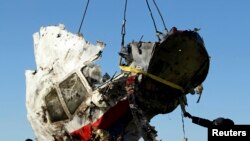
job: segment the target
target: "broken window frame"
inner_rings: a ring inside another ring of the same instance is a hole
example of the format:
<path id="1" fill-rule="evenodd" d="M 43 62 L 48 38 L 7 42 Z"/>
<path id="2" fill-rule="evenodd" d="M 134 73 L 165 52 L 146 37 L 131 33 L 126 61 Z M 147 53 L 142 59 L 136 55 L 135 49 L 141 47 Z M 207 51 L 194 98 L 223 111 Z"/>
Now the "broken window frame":
<path id="1" fill-rule="evenodd" d="M 48 109 L 48 103 L 46 103 L 46 98 L 50 93 L 52 90 L 56 90 L 57 94 L 58 99 L 59 97 L 59 102 L 61 105 L 68 118 L 63 120 L 53 121 L 50 114 L 47 109 L 48 118 L 49 116 L 49 121 L 51 124 L 55 124 L 67 121 L 70 121 L 76 114 L 79 109 L 86 109 L 88 107 L 86 103 L 86 100 L 92 95 L 90 94 L 94 92 L 93 91 L 92 87 L 91 87 L 83 73 L 81 72 L 82 68 L 86 67 L 86 65 L 84 64 L 82 65 L 64 77 L 61 81 L 57 82 L 54 86 L 51 87 L 51 91 L 44 97 L 45 104 Z M 84 98 L 80 105 L 77 107 L 73 114 L 71 114 L 65 101 L 63 97 L 63 95 L 60 88 L 60 84 L 62 83 L 74 74 L 76 74 L 79 79 L 80 79 L 80 84 L 81 82 L 84 88 L 85 88 L 87 93 L 84 94 Z"/>
<path id="2" fill-rule="evenodd" d="M 59 97 L 57 88 L 56 87 L 52 87 L 48 94 L 44 97 L 44 99 L 46 106 L 47 112 L 49 116 L 49 121 L 53 123 L 55 122 L 68 120 L 69 118 L 66 112 L 65 111 L 64 107 L 61 102 Z M 52 112 L 56 112 L 57 111 L 61 112 L 59 116 L 59 114 L 55 114 Z M 56 104 L 55 102 L 56 99 Z M 51 113 L 53 114 L 50 114 Z M 65 116 L 67 117 L 64 117 Z M 58 120 L 59 119 L 61 120 Z"/>

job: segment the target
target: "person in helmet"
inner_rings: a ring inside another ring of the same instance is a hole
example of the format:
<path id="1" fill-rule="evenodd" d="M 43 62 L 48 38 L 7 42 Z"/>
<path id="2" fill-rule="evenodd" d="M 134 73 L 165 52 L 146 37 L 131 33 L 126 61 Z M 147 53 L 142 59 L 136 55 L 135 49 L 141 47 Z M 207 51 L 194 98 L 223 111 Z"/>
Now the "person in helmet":
<path id="1" fill-rule="evenodd" d="M 233 126 L 234 124 L 233 120 L 232 120 L 228 118 L 219 117 L 211 121 L 211 120 L 206 119 L 194 116 L 193 117 L 190 113 L 186 112 L 184 113 L 184 117 L 188 117 L 188 118 L 192 119 L 192 122 L 198 125 L 209 128 L 209 127 L 214 126 Z"/>

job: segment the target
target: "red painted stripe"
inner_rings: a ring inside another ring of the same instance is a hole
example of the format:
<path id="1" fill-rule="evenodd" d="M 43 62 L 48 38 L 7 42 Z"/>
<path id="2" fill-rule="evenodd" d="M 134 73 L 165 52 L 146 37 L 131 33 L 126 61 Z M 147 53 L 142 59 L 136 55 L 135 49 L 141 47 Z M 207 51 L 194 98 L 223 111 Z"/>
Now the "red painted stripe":
<path id="1" fill-rule="evenodd" d="M 127 99 L 120 101 L 116 104 L 116 105 L 112 107 L 99 118 L 94 122 L 92 124 L 88 124 L 77 130 L 71 133 L 72 136 L 75 137 L 81 141 L 89 141 L 91 138 L 92 128 L 99 129 L 106 129 L 113 125 L 114 123 L 124 116 L 129 109 L 129 103 Z"/>

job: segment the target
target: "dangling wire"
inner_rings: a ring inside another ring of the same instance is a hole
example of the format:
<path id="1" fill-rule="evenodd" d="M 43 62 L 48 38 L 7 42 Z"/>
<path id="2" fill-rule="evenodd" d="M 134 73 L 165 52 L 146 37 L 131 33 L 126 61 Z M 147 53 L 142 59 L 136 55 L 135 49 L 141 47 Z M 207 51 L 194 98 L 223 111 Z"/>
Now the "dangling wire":
<path id="1" fill-rule="evenodd" d="M 79 27 L 78 34 L 80 34 L 81 29 L 83 22 L 85 18 L 88 7 L 89 3 L 90 0 L 88 0 L 86 5 L 84 13 Z"/>
<path id="2" fill-rule="evenodd" d="M 146 0 L 147 6 L 150 13 L 151 18 L 153 22 L 156 33 L 158 33 L 158 31 L 156 25 L 155 20 L 153 16 L 152 11 L 149 5 L 148 0 Z M 161 39 L 157 36 L 159 40 Z"/>
<path id="3" fill-rule="evenodd" d="M 123 14 L 123 20 L 121 32 L 122 37 L 121 46 L 121 52 L 124 46 L 124 43 L 126 31 L 126 19 L 127 5 L 127 0 L 125 0 L 124 14 L 123 12 L 124 16 Z M 120 57 L 119 65 L 121 65 L 122 59 L 122 57 Z"/>
<path id="4" fill-rule="evenodd" d="M 183 130 L 184 138 L 186 138 L 185 132 L 185 128 L 184 119 L 183 112 L 181 111 L 182 122 L 182 126 Z"/>
<path id="5" fill-rule="evenodd" d="M 157 10 L 159 15 L 160 15 L 163 25 L 166 31 L 168 32 L 168 30 L 166 26 L 165 22 L 163 18 L 159 8 L 156 2 L 154 1 L 156 0 L 153 0 L 153 2 Z"/>
<path id="6" fill-rule="evenodd" d="M 183 141 L 187 141 L 186 134 L 185 133 L 185 129 L 184 116 L 185 111 L 186 112 L 185 108 L 185 104 L 184 100 L 185 96 L 184 98 L 183 96 L 179 98 L 180 105 L 181 111 L 182 125 L 184 138 Z"/>

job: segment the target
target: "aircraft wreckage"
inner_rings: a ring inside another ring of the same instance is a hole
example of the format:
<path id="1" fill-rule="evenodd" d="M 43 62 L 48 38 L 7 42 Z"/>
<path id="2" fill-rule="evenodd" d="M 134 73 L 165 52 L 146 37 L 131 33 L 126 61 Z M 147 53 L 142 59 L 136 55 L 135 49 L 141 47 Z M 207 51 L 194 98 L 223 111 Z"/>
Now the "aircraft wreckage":
<path id="1" fill-rule="evenodd" d="M 38 141 L 122 141 L 138 141 L 141 137 L 147 141 L 156 141 L 157 132 L 149 123 L 152 118 L 159 114 L 166 114 L 172 112 L 179 104 L 185 111 L 186 99 L 186 95 L 194 91 L 197 86 L 199 87 L 205 79 L 208 73 L 209 65 L 209 56 L 205 48 L 203 40 L 199 34 L 195 31 L 189 30 L 180 30 L 173 28 L 157 42 L 146 42 L 142 41 L 129 43 L 127 46 L 121 48 L 119 54 L 121 58 L 120 68 L 121 72 L 111 77 L 107 74 L 103 75 L 99 66 L 96 62 L 105 46 L 103 42 L 98 42 L 94 45 L 89 43 L 80 35 L 68 32 L 63 25 L 42 27 L 39 32 L 33 34 L 36 66 L 36 70 L 26 70 L 26 98 L 27 116 Z"/>

